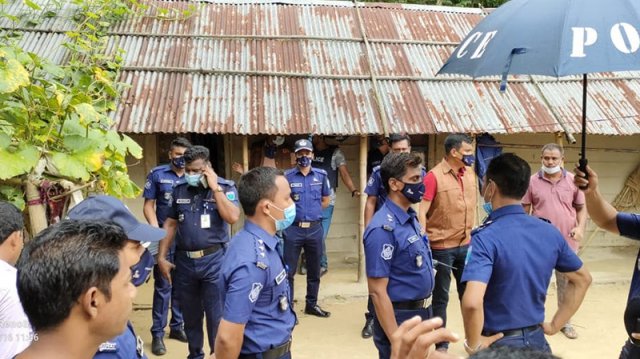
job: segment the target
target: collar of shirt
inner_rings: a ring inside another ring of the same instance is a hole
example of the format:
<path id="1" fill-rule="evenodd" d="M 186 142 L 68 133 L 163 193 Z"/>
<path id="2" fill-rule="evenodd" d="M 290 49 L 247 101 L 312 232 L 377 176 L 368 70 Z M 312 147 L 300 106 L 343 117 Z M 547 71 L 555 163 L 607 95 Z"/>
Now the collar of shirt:
<path id="1" fill-rule="evenodd" d="M 509 205 L 496 209 L 490 214 L 488 219 L 492 220 L 496 220 L 498 218 L 506 215 L 515 214 L 525 214 L 524 208 L 520 205 L 519 204 L 515 204 L 513 205 Z"/>
<path id="2" fill-rule="evenodd" d="M 3 260 L 0 259 L 0 271 L 5 272 L 15 272 L 17 271 L 16 268 Z"/>
<path id="3" fill-rule="evenodd" d="M 466 170 L 466 166 L 461 167 L 457 173 L 455 172 L 451 166 L 447 161 L 445 157 L 442 161 L 442 167 L 443 173 L 450 173 L 454 174 L 458 177 L 462 177 L 464 174 Z"/>
<path id="4" fill-rule="evenodd" d="M 316 170 L 314 167 L 310 166 L 310 170 L 308 174 L 306 175 L 303 174 L 301 169 L 300 166 L 296 166 L 295 169 L 296 169 L 295 173 L 303 176 L 307 176 L 312 174 L 317 171 Z"/>
<path id="5" fill-rule="evenodd" d="M 261 227 L 253 222 L 249 220 L 247 220 L 244 225 L 247 232 L 251 233 L 256 236 L 264 242 L 270 249 L 275 250 L 278 241 L 276 237 L 271 235 L 267 232 Z"/>
<path id="6" fill-rule="evenodd" d="M 545 180 L 549 182 L 551 182 L 549 179 L 544 176 L 544 174 L 542 170 L 539 170 L 538 173 L 538 177 L 541 179 Z M 563 179 L 567 177 L 567 173 L 566 169 L 562 168 L 561 170 Z"/>
<path id="7" fill-rule="evenodd" d="M 410 207 L 408 211 L 406 212 L 391 200 L 386 200 L 385 204 L 394 215 L 401 224 L 405 224 L 412 218 L 416 218 L 416 212 Z"/>

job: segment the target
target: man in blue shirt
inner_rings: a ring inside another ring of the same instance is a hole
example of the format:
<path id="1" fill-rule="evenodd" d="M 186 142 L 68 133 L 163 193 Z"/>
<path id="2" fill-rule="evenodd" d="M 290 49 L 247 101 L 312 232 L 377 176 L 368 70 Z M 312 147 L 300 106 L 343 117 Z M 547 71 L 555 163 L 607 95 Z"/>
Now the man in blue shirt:
<path id="1" fill-rule="evenodd" d="M 291 335 L 295 322 L 295 315 L 292 309 L 290 293 L 284 262 L 278 251 L 279 241 L 275 231 L 284 229 L 292 224 L 295 219 L 296 208 L 291 198 L 289 184 L 280 170 L 268 167 L 258 167 L 249 171 L 242 176 L 239 183 L 239 196 L 246 218 L 244 228 L 235 235 L 229 247 L 222 266 L 223 285 L 225 296 L 223 315 L 216 340 L 216 359 L 225 359 L 290 358 Z"/>
<path id="2" fill-rule="evenodd" d="M 124 229 L 129 239 L 126 246 L 135 252 L 140 260 L 131 269 L 131 281 L 137 288 L 145 283 L 151 273 L 154 260 L 150 252 L 143 247 L 155 244 L 166 234 L 163 230 L 144 224 L 139 223 L 135 217 L 125 206 L 122 202 L 113 197 L 100 195 L 87 198 L 71 209 L 68 214 L 68 219 L 77 220 L 112 221 Z M 128 322 L 125 331 L 120 335 L 105 342 L 100 345 L 93 359 L 146 359 L 142 340 L 136 335 L 132 323 Z"/>
<path id="3" fill-rule="evenodd" d="M 640 215 L 638 214 L 619 212 L 610 204 L 604 199 L 598 188 L 598 175 L 587 165 L 588 180 L 585 178 L 585 174 L 576 167 L 574 180 L 579 189 L 584 190 L 587 209 L 590 218 L 600 227 L 610 232 L 624 236 L 631 239 L 640 240 Z M 640 358 L 640 333 L 632 333 L 623 346 L 619 359 L 625 359 Z M 634 263 L 632 280 L 628 297 L 627 311 L 632 301 L 636 302 L 640 296 L 640 269 L 638 264 L 640 263 L 640 250 L 637 259 Z M 634 322 L 633 332 L 638 329 L 633 319 L 637 320 L 637 318 L 630 318 Z"/>
<path id="4" fill-rule="evenodd" d="M 575 253 L 570 248 L 560 232 L 549 221 L 526 215 L 520 201 L 528 189 L 531 172 L 528 163 L 514 154 L 508 153 L 494 158 L 489 165 L 485 176 L 483 196 L 486 210 L 489 214 L 483 225 L 472 232 L 472 238 L 462 279 L 466 286 L 461 305 L 466 337 L 464 344 L 467 353 L 472 354 L 491 345 L 500 346 L 527 347 L 544 352 L 552 352 L 544 336 L 556 334 L 578 309 L 591 282 L 591 276 Z M 554 269 L 565 274 L 568 280 L 566 295 L 560 304 L 551 322 L 544 323 L 546 293 Z"/>
<path id="5" fill-rule="evenodd" d="M 380 171 L 380 166 L 375 166 L 369 178 L 365 191 L 367 198 L 364 215 L 365 223 L 365 227 L 369 224 L 375 212 L 379 210 L 387 199 L 387 192 L 381 178 Z M 400 134 L 396 133 L 389 136 L 388 143 L 390 147 L 390 153 L 411 153 L 411 146 L 410 137 L 406 134 Z M 374 312 L 373 303 L 369 297 L 367 305 L 367 311 L 365 314 L 365 324 L 361 332 L 363 338 L 370 338 L 373 334 L 373 322 Z M 426 173 L 423 167 L 422 173 L 423 177 Z"/>
<path id="6" fill-rule="evenodd" d="M 314 156 L 312 162 L 313 168 L 324 169 L 327 173 L 331 192 L 330 196 L 331 200 L 329 205 L 323 209 L 322 218 L 323 234 L 323 253 L 321 259 L 321 277 L 328 271 L 328 259 L 326 253 L 326 240 L 330 227 L 333 215 L 338 185 L 338 173 L 350 193 L 352 198 L 360 197 L 360 193 L 355 186 L 349 172 L 345 156 L 341 149 L 337 146 L 333 146 L 326 143 L 325 135 L 314 135 L 312 139 L 314 150 Z"/>
<path id="7" fill-rule="evenodd" d="M 294 150 L 296 158 L 297 166 L 285 172 L 285 176 L 290 185 L 292 198 L 296 206 L 296 216 L 293 225 L 284 231 L 284 257 L 287 265 L 292 299 L 294 298 L 293 286 L 299 256 L 302 248 L 306 254 L 307 268 L 307 288 L 305 313 L 324 318 L 331 316 L 329 312 L 323 310 L 317 303 L 320 281 L 320 262 L 323 244 L 322 210 L 328 206 L 330 201 L 330 188 L 325 170 L 312 168 L 313 147 L 311 141 L 304 139 L 296 141 Z"/>
<path id="8" fill-rule="evenodd" d="M 388 194 L 387 201 L 373 217 L 364 234 L 364 246 L 369 293 L 375 308 L 375 314 L 373 332 L 374 341 L 381 359 L 391 358 L 391 347 L 389 339 L 401 323 L 417 315 L 424 319 L 432 317 L 431 298 L 434 276 L 431 252 L 428 245 L 428 239 L 423 235 L 414 210 L 410 206 L 421 201 L 424 190 L 421 161 L 419 156 L 406 153 L 393 153 L 386 156 L 381 165 L 380 170 L 382 181 Z"/>
<path id="9" fill-rule="evenodd" d="M 209 161 L 209 150 L 202 146 L 192 146 L 185 151 L 184 156 L 186 164 L 184 182 L 175 187 L 173 194 L 173 203 L 163 227 L 167 232 L 167 236 L 160 243 L 158 258 L 158 265 L 164 277 L 171 282 L 170 270 L 175 267 L 174 283 L 181 305 L 189 349 L 189 359 L 204 359 L 203 344 L 203 311 L 206 317 L 208 340 L 212 352 L 214 352 L 214 342 L 222 311 L 222 301 L 219 285 L 221 265 L 229 238 L 229 226 L 238 220 L 240 212 L 238 206 L 237 193 L 234 182 L 219 177 L 213 170 Z M 166 259 L 174 238 L 176 242 L 175 266 Z"/>
<path id="10" fill-rule="evenodd" d="M 162 227 L 171 206 L 173 189 L 183 177 L 185 164 L 183 156 L 187 148 L 191 147 L 191 143 L 183 137 L 178 137 L 171 141 L 170 148 L 168 155 L 171 163 L 155 167 L 148 175 L 143 194 L 144 199 L 143 213 L 148 223 L 155 227 Z M 183 320 L 176 294 L 169 283 L 161 274 L 156 264 L 153 271 L 154 285 L 152 312 L 152 325 L 151 329 L 152 339 L 152 353 L 158 356 L 166 354 L 166 347 L 163 340 L 164 336 L 164 329 L 167 324 L 169 306 L 171 302 L 171 317 L 169 338 L 176 339 L 186 343 L 186 335 L 183 329 Z M 167 258 L 169 262 L 174 263 L 175 244 L 169 251 Z M 152 254 L 157 254 L 157 244 L 149 248 Z"/>

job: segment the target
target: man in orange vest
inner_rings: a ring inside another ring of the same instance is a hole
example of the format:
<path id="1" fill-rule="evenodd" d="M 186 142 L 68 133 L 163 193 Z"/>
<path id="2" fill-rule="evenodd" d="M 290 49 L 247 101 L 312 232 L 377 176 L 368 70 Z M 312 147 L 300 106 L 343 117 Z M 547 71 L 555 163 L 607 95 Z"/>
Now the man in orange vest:
<path id="1" fill-rule="evenodd" d="M 441 317 L 446 327 L 446 311 L 449 298 L 449 293 L 452 271 L 456 280 L 458 295 L 461 299 L 464 291 L 464 285 L 461 281 L 470 240 L 470 233 L 475 221 L 478 188 L 476 175 L 471 168 L 475 161 L 474 150 L 471 138 L 464 134 L 451 134 L 445 140 L 444 147 L 446 152 L 444 159 L 430 170 L 424 179 L 426 189 L 420 207 L 418 219 L 428 236 L 434 259 L 439 264 L 435 264 L 436 273 L 433 294 L 433 308 L 434 316 Z M 448 351 L 448 342 L 443 342 L 436 345 L 437 350 Z"/>

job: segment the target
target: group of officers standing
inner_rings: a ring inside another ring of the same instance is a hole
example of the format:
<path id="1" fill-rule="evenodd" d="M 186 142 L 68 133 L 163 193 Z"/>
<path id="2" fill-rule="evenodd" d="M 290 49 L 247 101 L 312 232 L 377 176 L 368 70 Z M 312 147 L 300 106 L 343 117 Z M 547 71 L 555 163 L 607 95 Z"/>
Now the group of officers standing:
<path id="1" fill-rule="evenodd" d="M 563 276 L 571 288 L 559 302 L 559 315 L 549 332 L 561 330 L 580 303 L 591 279 L 561 233 L 551 225 L 526 214 L 520 201 L 528 191 L 531 173 L 527 163 L 513 155 L 502 155 L 489 166 L 482 191 L 488 216 L 486 221 L 472 233 L 476 217 L 478 182 L 472 167 L 475 161 L 472 139 L 465 134 L 452 134 L 444 141 L 445 158 L 427 173 L 419 156 L 412 154 L 410 138 L 404 134 L 393 134 L 388 138 L 381 138 L 370 153 L 371 173 L 366 189 L 364 246 L 370 295 L 362 337 L 372 337 L 382 359 L 391 356 L 389 337 L 403 321 L 416 314 L 424 318 L 441 317 L 445 325 L 452 273 L 455 280 L 469 332 L 464 346 L 470 354 L 496 341 L 512 345 L 520 338 L 523 346 L 532 346 L 543 351 L 550 351 L 544 339 L 544 299 L 552 270 L 576 274 Z M 170 298 L 173 298 L 169 337 L 189 342 L 189 358 L 203 358 L 203 312 L 206 317 L 208 343 L 218 357 L 224 357 L 231 342 L 232 353 L 273 358 L 287 357 L 291 342 L 282 327 L 271 328 L 282 335 L 274 337 L 265 328 L 266 322 L 279 318 L 274 323 L 285 325 L 298 322 L 281 316 L 292 314 L 293 283 L 302 249 L 306 255 L 307 283 L 304 313 L 326 318 L 331 315 L 317 303 L 321 275 L 327 271 L 325 240 L 334 202 L 338 173 L 354 196 L 360 195 L 349 176 L 343 154 L 317 135 L 313 142 L 307 138 L 296 141 L 294 148 L 295 166 L 281 174 L 258 167 L 241 175 L 239 194 L 233 182 L 220 177 L 212 170 L 208 150 L 202 146 L 193 146 L 182 137 L 172 141 L 169 153 L 171 163 L 152 169 L 145 186 L 144 214 L 150 224 L 164 227 L 167 232 L 157 251 L 157 263 L 154 269 L 155 286 L 153 306 L 152 352 L 157 355 L 165 354 L 164 335 Z M 472 252 L 470 244 L 472 234 L 479 238 L 494 230 L 506 238 L 522 235 L 524 244 L 515 249 L 509 243 L 504 250 L 494 243 L 480 244 Z M 236 237 L 249 237 L 229 246 L 229 226 L 239 219 L 239 202 L 247 219 L 245 227 Z M 521 299 L 518 294 L 531 299 L 518 303 L 519 313 L 508 310 L 478 314 L 483 301 L 508 308 Z M 273 228 L 275 242 L 255 225 L 266 220 L 268 235 Z M 286 179 L 287 194 L 278 200 L 276 188 Z M 314 167 L 314 144 L 321 149 L 318 165 L 327 169 Z M 496 262 L 497 252 L 507 251 L 512 260 Z M 505 283 L 490 286 L 490 280 L 504 276 Z M 441 342 L 435 347 L 442 352 L 447 352 L 448 342 Z M 492 271 L 492 265 L 500 265 L 504 273 Z M 472 288 L 467 297 L 462 297 L 470 283 Z M 568 205 L 580 207 L 583 203 L 578 200 Z M 242 349 L 233 341 L 241 337 Z M 522 275 L 513 276 L 521 268 Z"/>

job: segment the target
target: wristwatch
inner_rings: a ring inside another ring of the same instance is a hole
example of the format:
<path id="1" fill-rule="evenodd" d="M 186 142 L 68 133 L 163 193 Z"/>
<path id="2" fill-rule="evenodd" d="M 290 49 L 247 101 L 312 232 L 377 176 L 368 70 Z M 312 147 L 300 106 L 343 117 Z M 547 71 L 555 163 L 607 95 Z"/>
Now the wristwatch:
<path id="1" fill-rule="evenodd" d="M 223 192 L 223 190 L 221 186 L 219 185 L 213 190 L 216 192 Z"/>

